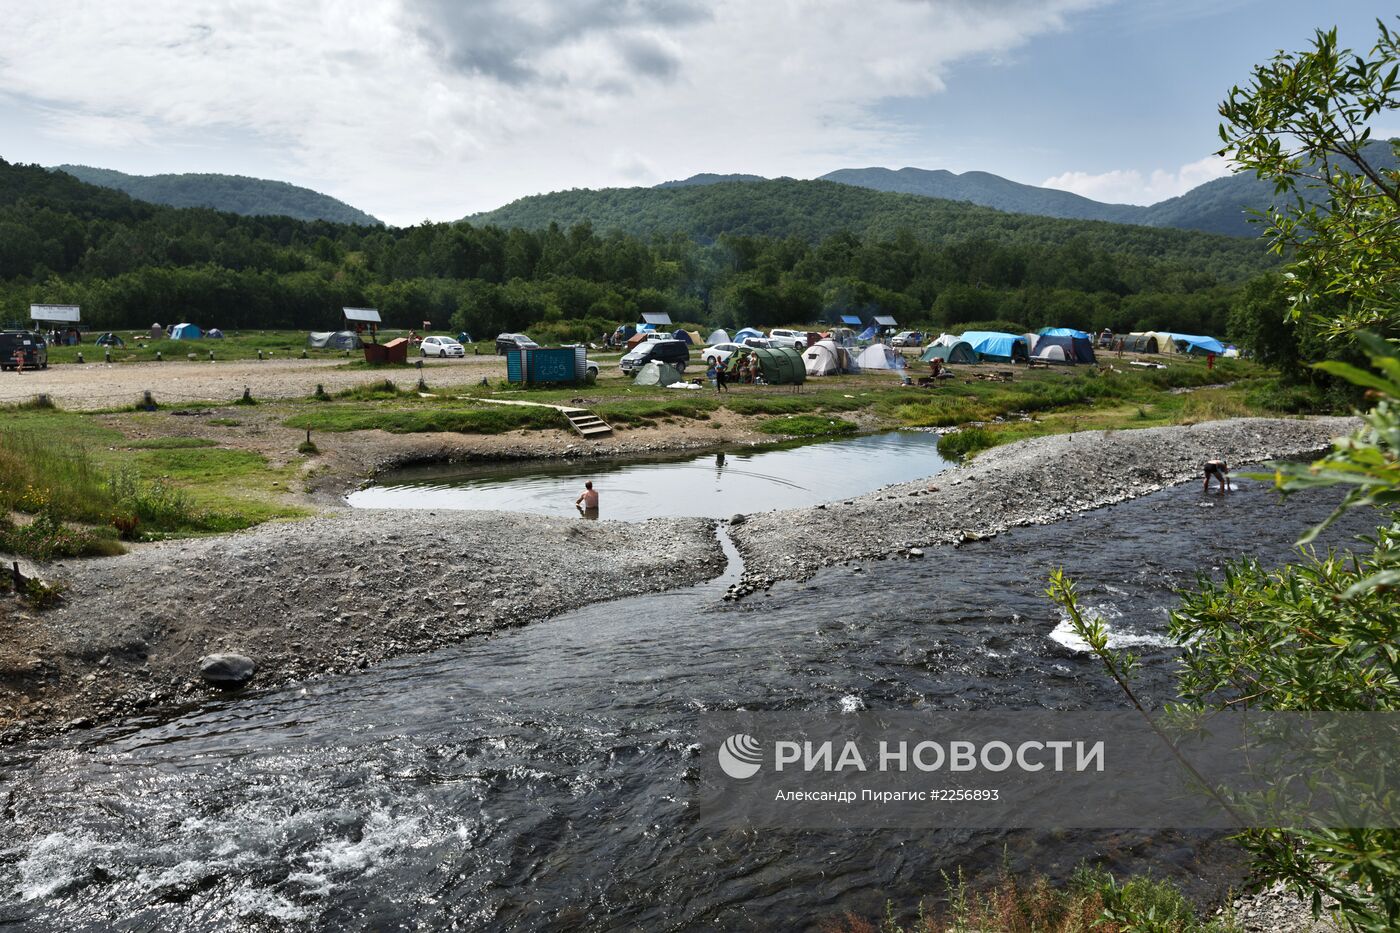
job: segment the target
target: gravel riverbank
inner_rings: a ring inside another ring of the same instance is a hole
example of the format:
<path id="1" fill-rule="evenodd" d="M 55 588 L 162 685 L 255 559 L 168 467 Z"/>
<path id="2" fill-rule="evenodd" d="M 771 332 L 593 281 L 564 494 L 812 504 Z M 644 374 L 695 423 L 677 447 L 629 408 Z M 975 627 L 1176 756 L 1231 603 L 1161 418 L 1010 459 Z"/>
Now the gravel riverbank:
<path id="1" fill-rule="evenodd" d="M 543 619 L 585 604 L 696 583 L 716 576 L 725 564 L 712 521 L 672 518 L 635 525 L 496 513 L 345 512 L 331 517 L 265 525 L 241 534 L 157 544 L 120 557 L 68 562 L 44 568 L 44 576 L 65 585 L 64 605 L 39 614 L 22 610 L 11 596 L 0 607 L 0 742 L 56 727 L 80 726 L 208 695 L 198 676 L 198 658 L 222 650 L 248 655 L 259 665 L 252 686 L 271 686 L 323 673 L 347 672 L 396 655 L 425 651 L 463 638 Z"/>
<path id="2" fill-rule="evenodd" d="M 909 556 L 909 549 L 945 545 L 991 536 L 1014 526 L 1049 523 L 1073 514 L 1139 496 L 1187 479 L 1201 479 L 1203 461 L 1219 456 L 1234 468 L 1277 458 L 1305 456 L 1327 447 L 1332 438 L 1351 432 L 1358 422 L 1349 418 L 1239 419 L 1184 426 L 1110 432 L 1089 432 L 1041 437 L 988 450 L 968 463 L 926 480 L 892 486 L 848 500 L 802 509 L 752 514 L 730 531 L 745 560 L 747 580 L 804 578 L 823 566 L 845 561 Z"/>

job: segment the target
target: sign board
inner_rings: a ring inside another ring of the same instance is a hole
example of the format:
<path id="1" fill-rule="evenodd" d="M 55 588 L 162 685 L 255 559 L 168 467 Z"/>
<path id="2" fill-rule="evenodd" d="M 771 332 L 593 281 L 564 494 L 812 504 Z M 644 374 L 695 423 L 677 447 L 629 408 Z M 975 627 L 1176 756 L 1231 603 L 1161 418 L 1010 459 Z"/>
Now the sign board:
<path id="1" fill-rule="evenodd" d="M 366 308 L 356 308 L 344 307 L 343 311 L 346 321 L 368 323 L 382 323 L 378 309 Z"/>
<path id="2" fill-rule="evenodd" d="M 35 321 L 76 323 L 80 321 L 80 307 L 71 305 L 32 304 L 30 308 L 30 318 Z"/>

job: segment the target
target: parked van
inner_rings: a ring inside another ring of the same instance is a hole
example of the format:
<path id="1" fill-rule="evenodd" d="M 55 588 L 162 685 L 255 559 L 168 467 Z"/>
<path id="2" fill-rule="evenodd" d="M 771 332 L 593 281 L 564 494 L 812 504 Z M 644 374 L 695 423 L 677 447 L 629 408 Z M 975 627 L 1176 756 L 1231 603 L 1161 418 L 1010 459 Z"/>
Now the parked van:
<path id="1" fill-rule="evenodd" d="M 648 362 L 653 360 L 668 363 L 683 373 L 689 360 L 689 347 L 685 342 L 674 339 L 644 341 L 623 356 L 620 362 L 621 371 L 629 375 L 633 374 Z"/>
<path id="2" fill-rule="evenodd" d="M 46 369 L 48 365 L 47 344 L 43 336 L 36 332 L 25 330 L 6 330 L 0 333 L 0 369 L 6 370 L 17 369 L 22 358 L 23 368 Z"/>

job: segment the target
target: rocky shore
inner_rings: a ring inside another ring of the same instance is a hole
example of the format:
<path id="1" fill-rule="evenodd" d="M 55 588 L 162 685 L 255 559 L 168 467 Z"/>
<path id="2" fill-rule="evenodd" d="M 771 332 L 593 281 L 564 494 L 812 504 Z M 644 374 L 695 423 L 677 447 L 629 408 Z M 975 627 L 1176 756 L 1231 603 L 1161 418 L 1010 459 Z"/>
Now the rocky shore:
<path id="1" fill-rule="evenodd" d="M 951 545 L 992 536 L 1014 526 L 1049 523 L 1079 512 L 1130 499 L 1187 479 L 1200 479 L 1203 461 L 1219 456 L 1234 470 L 1245 464 L 1311 455 L 1356 427 L 1356 420 L 1348 418 L 1239 419 L 1173 427 L 1046 436 L 987 450 L 968 463 L 924 480 L 886 487 L 868 494 L 807 509 L 767 512 L 746 516 L 730 530 L 751 579 L 802 578 L 829 564 L 858 560 L 921 557 L 923 548 Z"/>

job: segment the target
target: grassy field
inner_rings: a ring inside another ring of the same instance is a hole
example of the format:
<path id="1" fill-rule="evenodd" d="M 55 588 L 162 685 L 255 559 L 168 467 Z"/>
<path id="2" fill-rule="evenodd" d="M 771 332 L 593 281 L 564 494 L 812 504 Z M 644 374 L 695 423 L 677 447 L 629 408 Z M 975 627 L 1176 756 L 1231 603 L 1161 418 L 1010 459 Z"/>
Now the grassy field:
<path id="1" fill-rule="evenodd" d="M 147 334 L 143 331 L 115 331 L 125 341 L 125 347 L 103 348 L 92 343 L 100 334 L 95 333 L 84 335 L 85 343 L 72 346 L 50 345 L 49 360 L 52 365 L 76 362 L 80 352 L 87 363 L 103 361 L 105 352 L 110 351 L 112 363 L 145 362 L 155 361 L 158 351 L 164 360 L 182 360 L 192 353 L 200 360 L 207 360 L 212 351 L 216 360 L 257 359 L 259 351 L 267 358 L 300 358 L 303 350 L 309 358 L 364 360 L 361 352 L 336 349 L 315 349 L 307 347 L 307 331 L 260 331 L 226 332 L 225 338 L 190 340 L 137 340 Z M 494 341 L 465 344 L 466 353 L 495 354 Z M 380 342 L 408 335 L 406 330 L 384 330 L 379 335 Z"/>
<path id="2" fill-rule="evenodd" d="M 940 440 L 940 452 L 958 458 L 991 446 L 1043 434 L 1181 424 L 1246 415 L 1291 413 L 1316 401 L 1278 388 L 1271 373 L 1239 360 L 1222 360 L 1209 372 L 1204 361 L 1174 358 L 1164 370 L 1117 365 L 1111 368 L 958 367 L 957 377 L 931 389 L 905 386 L 891 373 L 813 379 L 801 387 L 737 386 L 725 394 L 635 386 L 610 366 L 596 385 L 529 390 L 502 384 L 419 391 L 414 370 L 382 371 L 359 386 L 328 395 L 260 402 L 244 408 L 233 402 L 182 404 L 182 409 L 220 409 L 194 432 L 169 412 L 68 412 L 30 405 L 6 409 L 0 419 L 0 550 L 42 557 L 113 552 L 121 541 L 224 531 L 306 512 L 287 491 L 311 471 L 326 469 L 316 445 L 291 434 L 305 430 L 343 435 L 371 429 L 400 434 L 452 432 L 480 436 L 519 432 L 568 431 L 566 420 L 553 408 L 489 404 L 486 399 L 529 401 L 589 408 L 622 432 L 654 428 L 647 441 L 665 443 L 667 428 L 704 426 L 741 432 L 740 437 L 823 437 L 906 427 L 958 427 Z M 1012 370 L 1011 381 L 985 381 L 974 376 Z M 272 345 L 251 340 L 238 344 L 242 352 Z"/>

